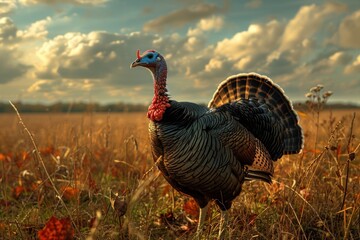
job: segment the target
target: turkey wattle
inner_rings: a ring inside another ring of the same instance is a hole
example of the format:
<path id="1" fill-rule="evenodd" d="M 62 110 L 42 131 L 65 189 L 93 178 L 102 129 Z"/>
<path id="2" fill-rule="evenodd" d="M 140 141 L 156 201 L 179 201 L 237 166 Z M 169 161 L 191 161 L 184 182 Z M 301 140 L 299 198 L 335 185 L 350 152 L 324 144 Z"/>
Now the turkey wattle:
<path id="1" fill-rule="evenodd" d="M 227 211 L 231 206 L 233 200 L 240 194 L 243 182 L 247 180 L 260 180 L 270 183 L 273 172 L 273 162 L 282 157 L 283 154 L 295 154 L 301 151 L 303 144 L 303 136 L 298 118 L 289 100 L 282 89 L 268 78 L 254 73 L 234 75 L 228 78 L 220 84 L 207 108 L 196 103 L 171 101 L 166 90 L 167 66 L 164 57 L 154 50 L 148 50 L 141 55 L 137 51 L 137 59 L 132 63 L 131 67 L 141 66 L 149 69 L 153 76 L 154 86 L 154 96 L 147 115 L 150 120 L 149 129 L 153 156 L 154 160 L 161 159 L 157 164 L 165 179 L 177 190 L 193 197 L 200 207 L 200 213 L 197 234 L 201 234 L 209 201 L 214 200 L 221 210 L 219 237 L 223 238 L 227 217 Z"/>

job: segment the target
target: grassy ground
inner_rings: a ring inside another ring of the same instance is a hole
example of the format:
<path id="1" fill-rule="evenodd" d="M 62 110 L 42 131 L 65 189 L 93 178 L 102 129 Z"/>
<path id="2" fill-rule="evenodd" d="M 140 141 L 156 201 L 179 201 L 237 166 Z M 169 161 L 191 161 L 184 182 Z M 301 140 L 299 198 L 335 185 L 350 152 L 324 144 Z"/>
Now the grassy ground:
<path id="1" fill-rule="evenodd" d="M 55 227 L 51 228 L 52 216 L 60 220 L 55 222 L 64 235 L 80 239 L 192 239 L 195 231 L 198 212 L 197 206 L 191 199 L 174 191 L 164 180 L 155 167 L 150 152 L 147 131 L 147 120 L 144 113 L 130 114 L 47 114 L 28 115 L 20 113 L 26 128 L 19 122 L 19 117 L 15 114 L 0 114 L 0 239 L 37 239 L 43 227 L 54 231 Z M 302 154 L 282 157 L 276 164 L 274 181 L 272 185 L 256 182 L 245 183 L 242 194 L 236 199 L 230 212 L 229 239 L 360 239 L 360 169 L 359 158 L 360 112 L 353 118 L 354 111 L 346 111 L 320 112 L 312 111 L 300 113 L 301 123 L 305 131 L 305 147 Z M 217 208 L 213 203 L 206 222 L 205 239 L 215 239 L 218 231 L 219 213 Z"/>

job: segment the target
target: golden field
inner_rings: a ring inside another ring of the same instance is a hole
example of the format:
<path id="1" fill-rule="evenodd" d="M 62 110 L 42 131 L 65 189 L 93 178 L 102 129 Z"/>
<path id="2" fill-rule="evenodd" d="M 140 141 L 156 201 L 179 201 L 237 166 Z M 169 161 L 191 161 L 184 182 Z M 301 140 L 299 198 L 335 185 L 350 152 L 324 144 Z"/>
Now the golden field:
<path id="1" fill-rule="evenodd" d="M 22 121 L 14 114 L 0 114 L 0 239 L 45 239 L 45 231 L 64 234 L 62 239 L 192 239 L 196 230 L 198 210 L 194 202 L 188 197 L 173 191 L 158 172 L 152 159 L 147 132 L 148 121 L 145 113 L 129 113 L 107 114 L 92 113 L 74 114 L 20 114 Z M 360 127 L 360 110 L 317 111 L 299 112 L 300 122 L 304 129 L 305 145 L 302 154 L 286 156 L 276 162 L 275 177 L 272 185 L 259 182 L 248 182 L 244 184 L 243 191 L 234 203 L 230 213 L 229 239 L 360 239 L 360 166 L 359 161 Z M 219 211 L 213 203 L 207 221 L 203 239 L 215 239 L 218 231 Z"/>

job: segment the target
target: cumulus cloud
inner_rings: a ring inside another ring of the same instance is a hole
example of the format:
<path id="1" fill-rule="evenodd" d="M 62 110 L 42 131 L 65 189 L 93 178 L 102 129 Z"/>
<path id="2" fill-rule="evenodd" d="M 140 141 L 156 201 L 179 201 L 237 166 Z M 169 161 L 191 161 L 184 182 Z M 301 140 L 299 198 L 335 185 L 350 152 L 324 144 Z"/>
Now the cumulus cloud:
<path id="1" fill-rule="evenodd" d="M 325 53 L 317 58 L 307 63 L 307 67 L 311 73 L 317 74 L 321 74 L 325 75 L 326 74 L 333 74 L 333 73 L 336 69 L 340 68 L 342 69 L 346 64 L 350 63 L 352 59 L 351 55 L 343 51 L 335 51 L 337 52 L 333 52 Z"/>
<path id="2" fill-rule="evenodd" d="M 338 36 L 340 45 L 347 48 L 360 48 L 360 10 L 358 10 L 345 18 L 341 23 L 339 27 Z"/>
<path id="3" fill-rule="evenodd" d="M 349 54 L 343 51 L 338 51 L 336 52 L 330 56 L 328 61 L 330 66 L 343 65 L 347 64 L 352 60 L 352 56 Z"/>
<path id="4" fill-rule="evenodd" d="M 168 27 L 181 27 L 188 23 L 213 15 L 222 11 L 222 9 L 214 4 L 201 3 L 194 6 L 189 7 L 176 10 L 166 15 L 163 15 L 146 23 L 143 27 L 144 31 L 152 32 L 161 31 Z"/>
<path id="5" fill-rule="evenodd" d="M 184 47 L 190 52 L 192 52 L 196 50 L 196 49 L 205 48 L 206 46 L 205 47 L 207 40 L 205 33 L 211 31 L 217 31 L 222 27 L 224 23 L 224 19 L 222 17 L 218 16 L 211 16 L 213 17 L 201 19 L 196 25 L 194 28 L 189 28 L 187 34 L 187 39 L 185 43 L 184 42 Z"/>
<path id="6" fill-rule="evenodd" d="M 262 23 L 250 24 L 246 30 L 236 33 L 231 37 L 219 41 L 213 46 L 207 46 L 202 50 L 211 54 L 204 55 L 199 59 L 193 59 L 192 63 L 197 66 L 196 71 L 192 65 L 189 65 L 187 70 L 188 76 L 194 80 L 200 86 L 214 86 L 220 81 L 230 75 L 240 72 L 246 72 L 255 71 L 270 76 L 277 82 L 281 84 L 291 91 L 296 91 L 300 88 L 305 89 L 310 87 L 316 83 L 322 83 L 327 76 L 334 76 L 332 80 L 326 79 L 328 84 L 333 84 L 336 80 L 336 74 L 343 71 L 346 65 L 346 72 L 357 73 L 358 61 L 351 62 L 353 58 L 351 53 L 335 48 L 324 48 L 324 51 L 317 51 L 324 43 L 329 34 L 324 28 L 325 21 L 333 14 L 339 13 L 345 11 L 345 6 L 332 3 L 328 3 L 321 5 L 311 5 L 301 7 L 295 16 L 288 21 L 272 20 L 266 23 Z M 324 36 L 318 38 L 318 34 Z"/>
<path id="7" fill-rule="evenodd" d="M 24 5 L 40 4 L 58 4 L 67 3 L 81 5 L 100 5 L 105 3 L 109 0 L 19 0 L 20 3 Z"/>
<path id="8" fill-rule="evenodd" d="M 271 49 L 275 49 L 278 44 L 279 37 L 282 33 L 283 29 L 283 24 L 275 20 L 273 20 L 265 24 L 251 24 L 246 31 L 239 32 L 235 34 L 232 38 L 226 38 L 220 41 L 216 44 L 215 51 L 215 55 L 222 56 L 231 61 L 237 64 L 239 70 L 244 70 L 241 68 L 245 68 L 251 63 L 256 64 L 255 62 L 260 58 L 264 58 L 268 53 L 269 55 Z"/>
<path id="9" fill-rule="evenodd" d="M 120 34 L 96 31 L 85 34 L 77 32 L 66 33 L 47 40 L 39 47 L 36 53 L 37 59 L 32 62 L 34 65 L 34 75 L 36 80 L 27 90 L 28 94 L 42 96 L 48 99 L 51 97 L 62 96 L 72 99 L 83 99 L 88 97 L 88 94 L 96 94 L 97 101 L 101 101 L 102 96 L 107 99 L 112 98 L 116 101 L 120 100 L 141 102 L 150 101 L 152 92 L 151 78 L 146 71 L 138 71 L 130 70 L 129 65 L 136 58 L 135 54 L 137 49 L 142 46 L 154 47 L 154 43 L 159 42 L 160 37 L 156 35 L 135 32 L 127 34 Z M 136 96 L 134 93 L 138 93 L 140 90 L 148 93 Z M 142 79 L 148 79 L 148 84 Z M 49 92 L 55 93 L 49 97 Z"/>
<path id="10" fill-rule="evenodd" d="M 16 41 L 17 33 L 18 29 L 17 28 L 13 22 L 9 17 L 2 17 L 4 18 L 0 18 L 0 45 L 1 43 L 3 44 L 10 43 Z"/>
<path id="11" fill-rule="evenodd" d="M 52 20 L 50 17 L 45 18 L 47 19 L 40 20 L 33 23 L 26 29 L 24 30 L 19 30 L 17 34 L 18 36 L 19 37 L 23 39 L 34 39 L 36 40 L 45 39 L 48 33 L 47 26 Z"/>
<path id="12" fill-rule="evenodd" d="M 67 33 L 64 35 L 60 35 L 44 43 L 37 52 L 37 54 L 41 61 L 37 67 L 36 75 L 40 78 L 57 79 L 65 78 L 74 79 L 80 79 L 89 78 L 91 79 L 102 78 L 106 76 L 112 68 L 116 68 L 116 63 L 119 63 L 120 47 L 119 47 L 122 43 L 121 38 L 116 35 L 103 32 L 92 32 L 88 34 L 83 34 L 76 32 L 72 33 Z"/>
<path id="13" fill-rule="evenodd" d="M 212 16 L 214 17 L 203 19 L 201 19 L 199 23 L 197 25 L 200 30 L 205 31 L 214 30 L 218 30 L 224 25 L 224 21 L 222 17 L 218 16 Z"/>
<path id="14" fill-rule="evenodd" d="M 16 9 L 16 1 L 14 0 L 7 0 L 3 1 L 0 1 L 0 16 L 2 15 L 6 15 L 11 12 L 15 9 Z"/>
<path id="15" fill-rule="evenodd" d="M 280 47 L 280 51 L 291 49 L 298 47 L 303 45 L 306 40 L 314 36 L 313 35 L 317 32 L 324 22 L 327 17 L 332 16 L 332 14 L 342 12 L 347 8 L 343 5 L 335 3 L 327 3 L 321 6 L 313 4 L 301 7 L 300 9 L 294 18 L 290 20 L 285 29 L 284 33 Z"/>
<path id="16" fill-rule="evenodd" d="M 0 68 L 0 84 L 4 84 L 12 81 L 22 76 L 31 68 L 29 64 L 23 62 L 22 59 L 24 55 L 19 49 L 16 43 L 19 43 L 21 41 L 21 37 L 18 36 L 19 31 L 13 21 L 8 17 L 0 18 L 0 63 L 1 61 Z"/>
<path id="17" fill-rule="evenodd" d="M 32 61 L 36 61 L 34 58 L 34 54 L 31 42 L 32 41 L 44 40 L 48 34 L 46 27 L 51 20 L 51 18 L 44 19 L 33 23 L 28 27 L 23 30 L 19 30 L 10 17 L 4 17 L 0 19 L 0 60 L 1 64 L 0 69 L 0 84 L 7 83 L 19 79 L 27 73 L 32 67 Z"/>
<path id="18" fill-rule="evenodd" d="M 49 17 L 45 19 L 37 21 L 33 23 L 27 28 L 23 30 L 19 30 L 12 20 L 8 17 L 2 17 L 4 18 L 0 18 L 0 43 L 7 44 L 13 44 L 26 40 L 38 40 L 45 39 L 48 33 L 46 26 L 51 22 L 51 18 Z"/>
<path id="19" fill-rule="evenodd" d="M 111 79 L 118 78 L 118 82 L 122 82 L 125 85 L 133 85 L 136 81 L 129 81 L 121 76 L 121 72 L 128 73 L 129 69 L 129 64 L 135 59 L 135 50 L 141 46 L 146 46 L 153 47 L 152 41 L 160 41 L 159 36 L 139 33 L 136 32 L 128 34 L 120 34 L 96 31 L 85 34 L 77 32 L 70 32 L 63 35 L 59 35 L 44 42 L 37 52 L 40 61 L 35 63 L 36 69 L 35 73 L 38 78 L 45 79 Z"/>
<path id="20" fill-rule="evenodd" d="M 205 32 L 214 30 L 216 31 L 220 30 L 223 26 L 224 25 L 224 21 L 223 17 L 219 16 L 211 16 L 213 17 L 201 19 L 197 24 L 195 28 L 189 28 L 187 35 L 190 36 L 196 36 L 198 37 Z"/>
<path id="21" fill-rule="evenodd" d="M 351 64 L 347 65 L 344 71 L 347 74 L 354 74 L 352 73 L 360 74 L 360 55 L 358 55 L 356 59 Z"/>
<path id="22" fill-rule="evenodd" d="M 26 72 L 29 68 L 30 67 L 18 61 L 19 55 L 15 52 L 2 46 L 0 46 L 0 63 L 1 61 L 0 68 L 0 84 L 8 83 L 9 82 L 25 74 Z"/>
<path id="23" fill-rule="evenodd" d="M 207 65 L 206 63 L 205 70 L 207 72 L 212 72 L 212 71 L 221 69 L 223 66 L 223 62 L 218 59 L 217 59 L 213 58 L 215 59 L 210 59 L 209 63 Z"/>
<path id="24" fill-rule="evenodd" d="M 76 97 L 77 92 L 81 97 L 83 92 L 96 92 L 97 100 L 101 101 L 101 96 L 106 96 L 107 99 L 112 98 L 119 100 L 142 102 L 147 102 L 151 100 L 152 90 L 151 78 L 147 71 L 136 69 L 130 70 L 129 65 L 135 58 L 135 53 L 138 48 L 142 47 L 141 51 L 154 48 L 165 55 L 169 68 L 169 90 L 181 99 L 184 94 L 195 94 L 199 88 L 203 89 L 207 86 L 198 80 L 195 73 L 203 71 L 209 57 L 193 54 L 197 52 L 204 52 L 208 54 L 214 52 L 196 48 L 192 53 L 185 43 L 191 42 L 191 37 L 177 34 L 165 35 L 159 35 L 142 32 L 135 32 L 127 34 L 119 34 L 104 32 L 91 32 L 87 34 L 75 32 L 60 35 L 46 41 L 37 51 L 37 58 L 34 62 L 36 82 L 28 88 L 28 93 L 42 95 L 47 98 L 46 92 L 53 92 L 59 96 Z M 81 89 L 86 81 L 87 90 Z"/>

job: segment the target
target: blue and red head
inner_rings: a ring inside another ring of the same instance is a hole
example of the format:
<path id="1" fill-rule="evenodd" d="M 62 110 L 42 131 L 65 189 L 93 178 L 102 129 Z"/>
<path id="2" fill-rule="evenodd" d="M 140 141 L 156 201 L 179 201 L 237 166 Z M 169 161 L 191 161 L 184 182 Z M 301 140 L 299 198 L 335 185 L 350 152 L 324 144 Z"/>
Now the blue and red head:
<path id="1" fill-rule="evenodd" d="M 165 60 L 164 59 L 159 53 L 154 50 L 149 50 L 145 51 L 141 56 L 140 54 L 140 50 L 137 50 L 136 57 L 137 55 L 137 59 L 131 64 L 131 68 L 135 67 L 140 66 L 148 68 L 155 68 L 157 67 L 159 63 L 160 63 Z"/>

